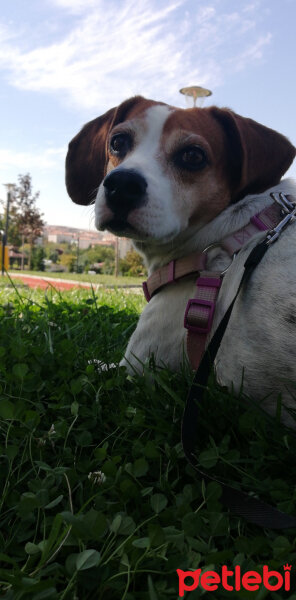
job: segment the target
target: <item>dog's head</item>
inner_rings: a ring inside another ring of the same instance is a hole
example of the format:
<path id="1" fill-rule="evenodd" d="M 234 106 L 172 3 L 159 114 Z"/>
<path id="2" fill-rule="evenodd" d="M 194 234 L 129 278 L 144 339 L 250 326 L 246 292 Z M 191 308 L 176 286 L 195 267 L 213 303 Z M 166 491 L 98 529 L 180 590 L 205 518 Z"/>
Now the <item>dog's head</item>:
<path id="1" fill-rule="evenodd" d="M 250 119 L 239 116 L 230 110 L 214 107 L 183 110 L 137 96 L 110 110 L 102 116 L 86 124 L 70 143 L 66 161 L 66 183 L 68 192 L 73 201 L 79 204 L 96 203 L 96 225 L 98 229 L 107 229 L 114 233 L 142 241 L 167 242 L 191 226 L 198 229 L 214 218 L 227 206 L 248 194 L 261 192 L 278 183 L 295 157 L 295 148 L 284 136 Z"/>

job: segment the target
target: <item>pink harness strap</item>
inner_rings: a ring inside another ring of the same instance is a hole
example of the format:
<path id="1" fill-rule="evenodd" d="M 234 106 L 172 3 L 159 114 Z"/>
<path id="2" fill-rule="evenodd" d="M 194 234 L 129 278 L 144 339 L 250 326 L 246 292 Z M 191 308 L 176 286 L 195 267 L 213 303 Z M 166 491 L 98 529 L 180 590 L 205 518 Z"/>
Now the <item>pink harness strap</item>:
<path id="1" fill-rule="evenodd" d="M 143 290 L 147 301 L 149 302 L 154 292 L 165 285 L 173 282 L 188 274 L 197 272 L 201 273 L 196 282 L 196 288 L 194 298 L 189 299 L 184 316 L 184 327 L 188 329 L 187 340 L 187 351 L 189 360 L 193 369 L 197 369 L 205 349 L 207 338 L 212 326 L 217 299 L 222 282 L 222 274 L 213 272 L 205 271 L 207 257 L 206 253 L 193 253 L 187 256 L 173 261 L 153 273 L 143 285 Z M 279 222 L 281 215 L 279 203 L 275 202 L 252 217 L 247 225 L 222 240 L 219 245 L 231 256 L 239 250 L 259 231 L 266 231 L 275 227 Z"/>
<path id="2" fill-rule="evenodd" d="M 168 264 L 154 272 L 148 279 L 146 282 L 143 282 L 143 289 L 146 300 L 149 302 L 154 292 L 165 285 L 172 283 L 188 274 L 196 272 L 197 273 L 206 267 L 206 254 L 202 254 L 192 253 L 177 260 L 173 260 Z"/>
<path id="3" fill-rule="evenodd" d="M 226 250 L 229 254 L 231 256 L 240 249 L 259 231 L 265 231 L 273 228 L 278 224 L 280 216 L 280 206 L 275 202 L 258 213 L 251 218 L 249 223 L 244 227 L 238 230 L 238 231 L 223 239 L 221 243 L 221 247 Z"/>
<path id="4" fill-rule="evenodd" d="M 222 282 L 221 274 L 207 271 L 202 271 L 196 282 L 196 289 L 195 296 L 188 301 L 184 318 L 184 327 L 188 330 L 187 341 L 187 351 L 191 366 L 196 370 L 198 367 L 204 351 L 208 334 L 211 330 L 215 311 L 216 302 Z"/>

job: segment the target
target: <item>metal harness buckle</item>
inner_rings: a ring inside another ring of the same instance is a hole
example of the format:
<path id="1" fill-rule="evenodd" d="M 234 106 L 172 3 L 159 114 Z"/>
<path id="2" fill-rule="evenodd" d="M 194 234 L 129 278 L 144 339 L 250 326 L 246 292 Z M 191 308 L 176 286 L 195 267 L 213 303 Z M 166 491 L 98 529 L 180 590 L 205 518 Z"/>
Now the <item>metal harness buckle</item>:
<path id="1" fill-rule="evenodd" d="M 220 276 L 224 276 L 228 270 L 231 266 L 238 253 L 239 252 L 234 252 L 230 258 L 230 262 L 228 266 L 220 272 Z M 219 247 L 222 249 L 221 243 L 217 242 L 218 243 L 213 243 L 207 246 L 202 252 L 202 254 L 207 254 L 209 250 L 213 249 L 214 248 Z"/>
<path id="2" fill-rule="evenodd" d="M 290 201 L 287 196 L 281 192 L 279 193 L 271 193 L 270 195 L 274 201 L 278 203 L 282 209 L 282 213 L 285 215 L 278 225 L 268 232 L 267 238 L 267 244 L 270 244 L 277 240 L 280 235 L 282 231 L 288 224 L 296 219 L 296 200 Z"/>

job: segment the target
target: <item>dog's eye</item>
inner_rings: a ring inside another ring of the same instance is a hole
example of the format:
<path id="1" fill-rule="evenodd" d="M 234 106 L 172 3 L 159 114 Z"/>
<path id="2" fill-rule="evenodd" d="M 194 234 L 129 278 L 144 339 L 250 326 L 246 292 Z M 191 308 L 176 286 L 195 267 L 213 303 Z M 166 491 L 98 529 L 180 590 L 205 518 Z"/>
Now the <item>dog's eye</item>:
<path id="1" fill-rule="evenodd" d="M 132 145 L 132 141 L 130 136 L 128 134 L 122 133 L 118 133 L 113 136 L 110 141 L 110 150 L 113 155 L 121 157 L 125 156 L 130 149 Z"/>
<path id="2" fill-rule="evenodd" d="M 184 169 L 195 171 L 203 168 L 207 163 L 207 158 L 206 154 L 202 148 L 194 145 L 184 148 L 178 152 L 175 158 L 175 161 L 178 166 Z"/>

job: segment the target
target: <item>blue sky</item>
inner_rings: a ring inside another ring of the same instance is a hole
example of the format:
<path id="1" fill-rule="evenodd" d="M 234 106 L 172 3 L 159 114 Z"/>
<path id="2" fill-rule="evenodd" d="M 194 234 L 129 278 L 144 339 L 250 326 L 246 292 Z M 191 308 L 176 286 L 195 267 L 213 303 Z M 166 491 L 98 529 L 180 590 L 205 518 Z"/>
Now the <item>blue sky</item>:
<path id="1" fill-rule="evenodd" d="M 48 224 L 57 224 L 94 229 L 93 209 L 74 205 L 67 196 L 64 183 L 64 162 L 68 142 L 85 123 L 132 95 L 139 94 L 186 108 L 186 102 L 179 92 L 180 87 L 196 84 L 210 88 L 214 95 L 204 103 L 229 107 L 241 114 L 252 118 L 287 135 L 296 144 L 295 98 L 296 94 L 296 38 L 295 34 L 296 0 L 28 0 L 11 0 L 1 3 L 0 28 L 0 130 L 0 183 L 17 182 L 17 175 L 31 172 L 34 190 L 40 192 L 38 204 Z M 292 166 L 288 174 L 296 177 L 296 166 Z M 0 198 L 5 198 L 5 188 L 0 185 Z"/>

